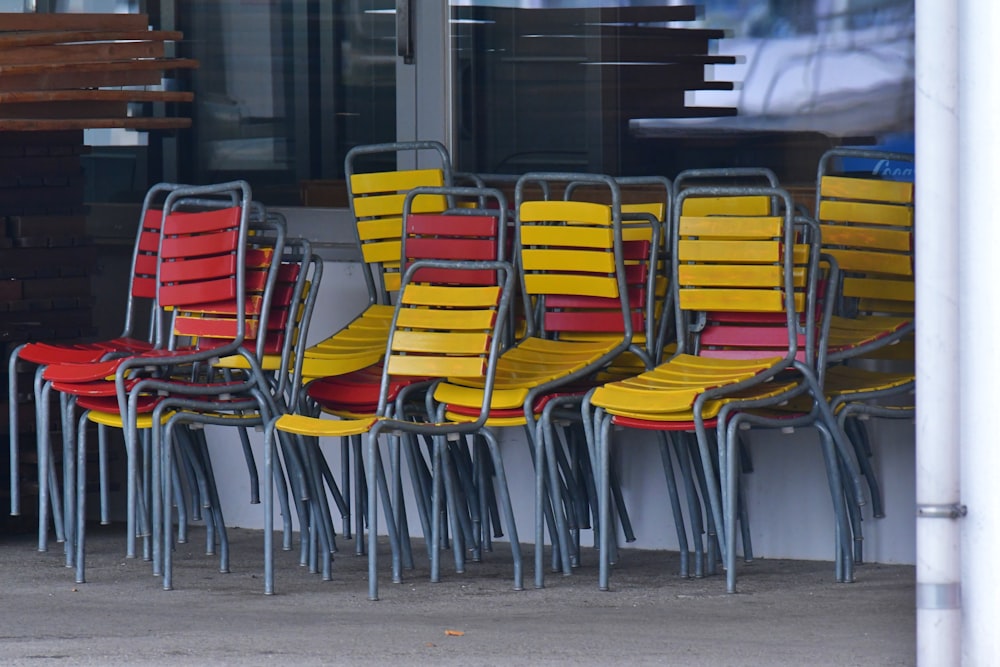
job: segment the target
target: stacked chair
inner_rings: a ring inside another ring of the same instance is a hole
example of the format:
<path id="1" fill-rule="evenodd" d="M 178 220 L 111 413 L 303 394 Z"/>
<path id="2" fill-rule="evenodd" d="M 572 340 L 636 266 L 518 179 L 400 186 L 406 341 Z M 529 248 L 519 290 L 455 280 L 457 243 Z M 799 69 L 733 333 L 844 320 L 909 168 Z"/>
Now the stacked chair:
<path id="1" fill-rule="evenodd" d="M 83 581 L 86 422 L 124 429 L 129 485 L 127 512 L 130 526 L 134 526 L 141 496 L 151 510 L 153 572 L 164 574 L 164 588 L 171 588 L 172 497 L 175 488 L 181 489 L 179 469 L 188 473 L 187 488 L 196 501 L 192 505 L 208 507 L 208 552 L 220 544 L 220 569 L 228 571 L 228 545 L 206 445 L 200 429 L 184 429 L 184 437 L 172 438 L 178 424 L 261 425 L 283 407 L 281 393 L 288 390 L 294 342 L 303 342 L 309 282 L 318 279 L 318 265 L 307 244 L 286 242 L 283 220 L 265 214 L 252 201 L 246 183 L 177 188 L 168 195 L 163 207 L 155 271 L 155 340 L 151 349 L 86 363 L 49 364 L 42 378 L 61 394 L 74 397 L 76 407 L 82 408 L 77 455 L 75 555 L 78 580 Z M 151 433 L 150 447 L 140 456 L 139 432 Z M 173 466 L 174 449 L 184 452 L 183 465 Z M 145 471 L 141 487 L 137 482 L 140 457 Z M 178 509 L 182 511 L 181 540 L 184 532 L 183 501 L 178 498 Z"/>
<path id="2" fill-rule="evenodd" d="M 377 503 L 380 490 L 385 506 L 393 552 L 394 581 L 399 579 L 399 542 L 387 486 L 375 482 L 384 479 L 378 451 L 378 436 L 410 433 L 434 438 L 434 516 L 438 513 L 441 500 L 442 469 L 445 444 L 449 435 L 477 434 L 487 439 L 515 556 L 515 588 L 521 588 L 521 569 L 517 537 L 498 444 L 484 426 L 488 415 L 490 394 L 496 377 L 497 360 L 513 292 L 513 269 L 504 262 L 459 262 L 420 260 L 410 265 L 403 274 L 400 293 L 390 325 L 376 409 L 372 415 L 360 415 L 333 420 L 301 415 L 283 415 L 269 424 L 266 432 L 265 477 L 274 461 L 273 441 L 276 432 L 315 437 L 340 437 L 365 435 L 366 478 L 370 480 L 367 493 L 369 586 L 369 599 L 378 599 L 377 559 Z M 393 376 L 428 378 L 458 377 L 483 380 L 483 398 L 478 419 L 456 422 L 447 418 L 443 408 L 430 407 L 433 419 L 414 421 L 395 411 L 395 402 L 388 399 Z M 470 285 L 462 282 L 469 271 L 494 273 L 493 285 Z M 272 529 L 269 499 L 265 507 L 265 554 L 271 554 Z M 273 566 L 269 565 L 265 573 L 265 592 L 273 592 Z M 458 276 L 446 275 L 457 270 Z"/>
<path id="3" fill-rule="evenodd" d="M 507 205 L 505 196 L 498 190 L 464 187 L 418 187 L 411 190 L 403 200 L 400 250 L 403 268 L 422 260 L 440 260 L 503 261 L 507 251 Z M 306 391 L 309 401 L 305 411 L 314 416 L 318 411 L 343 418 L 375 414 L 379 403 L 383 368 L 381 364 L 350 373 L 327 376 L 309 381 Z M 390 375 L 385 400 L 395 404 L 394 415 L 415 413 L 416 418 L 427 419 L 428 411 L 422 407 L 423 395 L 432 378 L 415 375 Z M 430 475 L 411 438 L 406 436 L 403 448 L 415 485 L 415 494 L 425 535 L 429 540 L 432 533 Z M 393 556 L 401 557 L 407 567 L 412 567 L 405 510 L 401 501 L 399 440 L 392 438 L 392 471 L 394 504 L 400 514 L 391 521 L 391 539 L 395 547 Z M 477 492 L 466 494 L 470 520 L 462 525 L 478 559 L 484 541 L 480 530 L 470 528 L 473 523 L 481 528 L 483 511 Z M 470 286 L 496 285 L 496 277 L 485 271 L 474 269 L 444 271 L 450 281 Z M 460 200 L 458 205 L 438 213 L 428 213 L 424 201 Z M 361 473 L 355 488 L 362 489 L 362 482 L 383 485 L 384 479 L 371 480 Z M 357 533 L 363 533 L 363 512 L 359 511 Z M 420 282 L 433 273 L 425 270 L 417 276 Z M 399 577 L 400 560 L 394 560 L 394 574 Z M 362 540 L 358 539 L 357 552 L 362 553 Z M 358 497 L 358 506 L 363 508 L 365 498 Z"/>
<path id="4" fill-rule="evenodd" d="M 870 169 L 860 172 L 853 164 L 912 163 L 913 155 L 870 150 L 840 148 L 829 151 L 820 160 L 817 177 L 816 218 L 821 226 L 824 252 L 832 257 L 840 271 L 828 345 L 825 391 L 843 429 L 850 436 L 860 468 L 868 484 L 873 516 L 884 516 L 879 482 L 871 462 L 872 452 L 864 423 L 870 416 L 892 419 L 912 419 L 915 413 L 914 334 L 914 183 L 872 178 Z M 862 538 L 859 511 L 853 512 L 854 561 L 862 562 Z"/>
<path id="5" fill-rule="evenodd" d="M 734 505 L 733 493 L 722 494 L 728 480 L 720 481 L 710 429 L 715 427 L 719 452 L 728 452 L 726 418 L 735 410 L 776 405 L 802 393 L 822 398 L 811 357 L 818 260 L 816 234 L 810 238 L 797 229 L 793 201 L 785 191 L 773 188 L 692 187 L 681 191 L 675 200 L 672 235 L 672 281 L 677 333 L 677 353 L 647 373 L 603 386 L 591 392 L 583 406 L 585 418 L 591 420 L 601 505 L 601 526 L 609 526 L 610 510 L 608 475 L 611 426 L 695 433 L 712 518 L 717 527 L 727 527 L 723 505 Z M 704 215 L 702 206 L 687 206 L 687 199 L 699 199 L 721 211 L 732 210 L 724 200 L 751 196 L 777 201 L 777 208 L 752 214 Z M 599 587 L 608 588 L 611 530 L 601 530 Z M 718 544 L 724 556 L 733 553 L 733 545 L 721 537 Z M 828 407 L 821 415 L 828 425 L 833 420 Z M 826 440 L 829 461 L 835 461 L 831 443 Z"/>
<path id="6" fill-rule="evenodd" d="M 398 290 L 403 204 L 407 193 L 414 188 L 450 186 L 454 184 L 450 156 L 442 143 L 431 141 L 416 141 L 356 146 L 344 157 L 350 206 L 355 220 L 356 243 L 360 251 L 364 278 L 368 293 L 368 304 L 346 324 L 306 350 L 302 367 L 302 381 L 340 376 L 365 382 L 379 376 L 393 310 L 392 297 Z M 352 532 L 350 506 L 351 489 L 350 472 L 350 451 L 355 451 L 355 505 L 363 505 L 363 471 L 360 465 L 361 439 L 351 438 L 352 448 L 342 447 L 342 478 L 338 487 L 330 476 L 325 476 L 343 517 L 344 536 L 350 538 Z M 443 211 L 452 204 L 444 196 L 420 198 L 418 213 L 434 213 Z M 385 169 L 387 160 L 396 161 L 404 156 L 431 165 L 410 169 Z M 361 532 L 364 512 L 358 512 L 356 532 Z M 362 544 L 358 539 L 356 552 L 361 553 Z M 320 456 L 316 465 L 325 465 Z M 330 513 L 320 506 L 321 514 Z M 309 528 L 322 529 L 318 524 Z"/>
<path id="7" fill-rule="evenodd" d="M 358 146 L 344 161 L 369 304 L 348 323 L 309 347 L 305 343 L 323 266 L 305 240 L 288 238 L 283 220 L 254 203 L 245 182 L 207 186 L 157 185 L 148 192 L 136 238 L 123 331 L 113 340 L 72 345 L 26 344 L 11 353 L 9 393 L 16 397 L 17 366 L 34 363 L 39 432 L 39 549 L 46 549 L 50 510 L 78 582 L 85 581 L 87 432 L 96 423 L 101 467 L 101 519 L 108 520 L 105 462 L 109 427 L 123 430 L 127 456 L 127 556 L 135 556 L 137 535 L 165 589 L 173 588 L 172 543 L 186 540 L 188 519 L 206 518 L 208 553 L 218 548 L 220 570 L 228 571 L 228 544 L 204 426 L 237 426 L 250 475 L 251 503 L 262 495 L 247 428 L 264 426 L 265 593 L 274 593 L 274 503 L 280 503 L 285 549 L 292 549 L 293 517 L 300 528 L 302 562 L 328 579 L 336 543 L 330 495 L 359 554 L 368 553 L 369 598 L 378 599 L 378 516 L 381 504 L 391 548 L 393 582 L 414 564 L 402 481 L 404 458 L 429 556 L 431 581 L 441 579 L 441 551 L 450 546 L 459 573 L 505 531 L 512 543 L 515 590 L 523 587 L 521 554 L 496 428 L 524 429 L 535 472 L 535 586 L 544 585 L 544 530 L 550 528 L 553 568 L 568 574 L 580 561 L 580 533 L 592 520 L 599 554 L 599 587 L 608 590 L 619 522 L 626 540 L 635 539 L 613 461 L 634 445 L 611 435 L 625 428 L 657 433 L 681 555 L 681 575 L 689 575 L 689 541 L 674 464 L 680 469 L 694 544 L 695 576 L 713 572 L 719 556 L 727 571 L 727 590 L 735 591 L 737 525 L 742 525 L 744 558 L 752 557 L 739 464 L 749 456 L 742 433 L 753 428 L 816 428 L 834 508 L 836 579 L 850 582 L 861 555 L 862 473 L 877 517 L 883 512 L 864 418 L 912 418 L 913 371 L 886 365 L 913 362 L 913 186 L 851 172 L 852 160 L 907 160 L 910 156 L 841 148 L 826 154 L 818 167 L 815 218 L 801 210 L 768 170 L 685 171 L 674 180 L 567 173 L 529 173 L 516 180 L 512 209 L 504 193 L 452 172 L 447 151 L 435 141 Z M 53 464 L 47 426 L 53 391 L 59 396 L 65 464 L 61 484 Z M 319 445 L 322 438 L 340 438 L 342 478 L 337 483 Z M 382 171 L 389 157 L 414 154 L 430 167 Z M 16 470 L 17 428 L 12 411 L 11 458 Z M 12 475 L 12 512 L 20 511 L 16 475 Z M 383 469 L 383 440 L 388 445 L 389 473 Z"/>

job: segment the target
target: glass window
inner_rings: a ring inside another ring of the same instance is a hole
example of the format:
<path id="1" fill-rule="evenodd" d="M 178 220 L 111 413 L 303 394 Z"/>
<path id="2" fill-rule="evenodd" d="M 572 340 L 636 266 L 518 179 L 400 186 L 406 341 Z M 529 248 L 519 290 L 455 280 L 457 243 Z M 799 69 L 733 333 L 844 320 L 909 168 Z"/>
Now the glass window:
<path id="1" fill-rule="evenodd" d="M 395 135 L 395 29 L 393 0 L 353 0 L 333 3 L 312 1 L 180 0 L 177 5 L 178 28 L 185 33 L 185 55 L 198 59 L 201 65 L 190 77 L 195 96 L 192 131 L 181 133 L 180 177 L 201 182 L 239 177 L 249 180 L 260 199 L 277 204 L 299 204 L 302 183 L 312 179 L 342 179 L 344 155 L 352 145 L 392 140 Z"/>
<path id="2" fill-rule="evenodd" d="M 686 2 L 589 2 L 585 0 L 452 0 L 452 9 L 457 81 L 458 156 L 460 170 L 505 173 L 537 169 L 582 169 L 618 174 L 658 173 L 672 176 L 684 168 L 754 165 L 771 167 L 786 181 L 811 181 L 819 154 L 840 143 L 875 143 L 900 134 L 913 136 L 914 0 L 703 0 L 699 9 Z"/>

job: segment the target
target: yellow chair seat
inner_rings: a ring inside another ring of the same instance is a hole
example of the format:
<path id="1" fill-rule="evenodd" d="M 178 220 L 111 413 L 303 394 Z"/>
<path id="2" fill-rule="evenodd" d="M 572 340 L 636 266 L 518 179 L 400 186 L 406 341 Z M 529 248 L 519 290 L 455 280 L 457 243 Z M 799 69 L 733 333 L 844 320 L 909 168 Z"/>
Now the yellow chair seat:
<path id="1" fill-rule="evenodd" d="M 888 316 L 849 318 L 835 316 L 831 319 L 827 347 L 833 350 L 856 348 L 868 344 L 911 325 L 914 320 L 910 317 L 896 317 Z"/>
<path id="2" fill-rule="evenodd" d="M 754 377 L 774 367 L 782 358 L 742 360 L 720 359 L 687 355 L 682 355 L 636 377 L 605 385 L 596 390 L 592 398 L 592 404 L 614 414 L 633 416 L 678 413 L 690 413 L 697 397 L 709 389 L 737 383 Z M 712 406 L 712 416 L 721 406 L 721 400 L 706 403 L 706 412 Z M 668 419 L 682 419 L 679 415 Z"/>
<path id="3" fill-rule="evenodd" d="M 276 428 L 280 431 L 304 436 L 321 437 L 343 437 L 367 433 L 380 418 L 373 416 L 366 416 L 350 419 L 343 419 L 335 420 L 291 414 L 287 414 L 280 417 L 276 423 Z"/>
<path id="4" fill-rule="evenodd" d="M 828 369 L 826 374 L 824 390 L 829 398 L 848 397 L 853 394 L 875 391 L 885 391 L 902 388 L 906 385 L 915 381 L 915 375 L 911 373 L 899 373 L 875 371 L 849 366 L 836 366 Z"/>
<path id="5" fill-rule="evenodd" d="M 122 429 L 122 419 L 120 414 L 116 412 L 106 412 L 91 410 L 87 416 L 89 421 L 101 425 Z M 152 427 L 153 423 L 153 413 L 137 414 L 136 424 L 136 428 L 141 429 L 148 429 Z M 161 425 L 166 424 L 167 420 L 176 412 L 167 410 L 161 417 Z"/>
<path id="6" fill-rule="evenodd" d="M 498 361 L 495 385 L 490 404 L 491 409 L 513 409 L 522 407 L 530 389 L 572 374 L 595 362 L 619 344 L 621 340 L 568 341 L 528 338 L 517 346 L 505 351 Z M 478 407 L 482 405 L 482 381 L 459 378 L 449 378 L 449 382 L 440 384 L 434 394 L 435 400 L 446 404 L 467 407 Z"/>
<path id="7" fill-rule="evenodd" d="M 722 407 L 728 403 L 739 401 L 764 400 L 777 397 L 799 385 L 794 382 L 766 382 L 720 398 L 706 401 L 700 417 L 704 420 L 714 419 L 718 415 Z M 611 414 L 618 416 L 657 422 L 681 422 L 688 423 L 694 421 L 693 402 L 693 397 L 688 408 L 675 411 L 653 412 L 647 412 L 613 409 L 605 409 Z"/>
<path id="8" fill-rule="evenodd" d="M 218 360 L 213 366 L 220 368 L 239 370 L 246 370 L 250 368 L 249 363 L 246 358 L 240 355 L 231 355 Z M 266 372 L 275 372 L 281 369 L 281 356 L 276 354 L 266 354 L 261 361 L 261 369 Z"/>

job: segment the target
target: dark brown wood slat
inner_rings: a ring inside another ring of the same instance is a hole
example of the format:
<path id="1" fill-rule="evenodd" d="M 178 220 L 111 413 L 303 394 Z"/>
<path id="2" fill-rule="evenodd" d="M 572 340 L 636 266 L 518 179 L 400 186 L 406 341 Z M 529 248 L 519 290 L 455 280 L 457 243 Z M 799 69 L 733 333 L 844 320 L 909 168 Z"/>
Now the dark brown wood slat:
<path id="1" fill-rule="evenodd" d="M 47 31 L 70 30 L 88 30 L 101 31 L 116 30 L 121 31 L 146 29 L 149 24 L 148 16 L 144 14 L 75 13 L 0 13 L 0 27 L 6 31 Z"/>
<path id="2" fill-rule="evenodd" d="M 10 103 L 0 104 L 0 120 L 25 118 L 42 119 L 56 119 L 90 117 L 98 118 L 109 117 L 126 117 L 128 110 L 128 101 L 71 101 L 68 102 Z"/>
<path id="3" fill-rule="evenodd" d="M 90 129 L 121 128 L 139 130 L 165 130 L 190 128 L 192 119 L 175 117 L 167 118 L 145 118 L 133 117 L 131 118 L 75 118 L 53 119 L 33 119 L 29 118 L 15 119 L 0 119 L 0 131 L 13 131 L 24 132 L 47 131 L 62 129 Z"/>
<path id="4" fill-rule="evenodd" d="M 0 67 L 0 92 L 35 90 L 47 90 L 138 85 L 159 85 L 164 71 L 197 67 L 197 61 L 182 59 L 165 59 L 163 60 L 133 61 L 118 63 L 86 63 L 61 66 L 47 65 L 20 65 Z M 14 75 L 11 70 L 19 72 Z"/>
<path id="5" fill-rule="evenodd" d="M 54 71 L 69 70 L 76 72 L 115 71 L 131 70 L 136 71 L 158 71 L 178 69 L 192 69 L 198 66 L 198 60 L 178 58 L 159 58 L 157 59 L 102 62 L 64 63 L 40 63 L 5 65 L 0 65 L 0 81 L 9 76 L 36 74 L 43 74 Z"/>
<path id="6" fill-rule="evenodd" d="M 163 58 L 165 54 L 164 42 L 142 41 L 134 42 L 100 42 L 89 44 L 70 44 L 9 49 L 0 49 L 0 65 L 84 62 L 96 62 L 119 61 L 143 58 Z"/>
<path id="7" fill-rule="evenodd" d="M 180 103 L 193 101 L 194 97 L 193 93 L 186 91 L 174 91 L 98 89 L 72 89 L 68 90 L 36 91 L 22 91 L 0 92 L 0 104 L 13 103 L 94 101 L 163 102 L 173 102 Z"/>
<path id="8" fill-rule="evenodd" d="M 30 74 L 15 76 L 0 76 L 0 92 L 40 89 L 66 89 L 88 87 L 159 85 L 163 79 L 160 71 L 121 71 L 107 72 L 103 71 L 91 72 L 60 72 L 56 71 L 44 75 Z"/>
<path id="9" fill-rule="evenodd" d="M 132 30 L 102 31 L 72 30 L 44 32 L 4 32 L 0 29 L 0 50 L 17 48 L 91 42 L 126 41 L 180 41 L 183 37 L 183 33 L 178 31 Z"/>

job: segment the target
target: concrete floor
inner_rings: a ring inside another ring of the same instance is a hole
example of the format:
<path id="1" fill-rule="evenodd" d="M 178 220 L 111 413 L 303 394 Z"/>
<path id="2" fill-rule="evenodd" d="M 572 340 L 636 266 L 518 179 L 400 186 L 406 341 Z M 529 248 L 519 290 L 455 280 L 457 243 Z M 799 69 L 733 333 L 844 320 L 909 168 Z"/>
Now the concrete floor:
<path id="1" fill-rule="evenodd" d="M 88 530 L 88 584 L 74 585 L 72 571 L 65 568 L 61 544 L 39 554 L 31 535 L 0 535 L 0 665 L 388 664 L 485 665 L 601 664 L 850 666 L 911 665 L 915 662 L 915 568 L 866 564 L 857 569 L 857 582 L 847 585 L 834 583 L 832 563 L 764 559 L 739 567 L 739 594 L 725 595 L 723 576 L 684 580 L 677 577 L 677 553 L 625 549 L 612 574 L 612 592 L 599 592 L 596 586 L 596 554 L 589 549 L 574 576 L 548 575 L 545 590 L 512 591 L 509 549 L 502 545 L 459 575 L 446 555 L 441 583 L 430 584 L 424 555 L 402 585 L 383 580 L 378 603 L 366 600 L 366 559 L 353 556 L 353 543 L 342 543 L 330 582 L 298 565 L 296 552 L 277 552 L 276 596 L 262 595 L 261 531 L 231 529 L 232 572 L 220 575 L 217 558 L 204 555 L 204 532 L 196 528 L 191 542 L 176 547 L 174 591 L 164 592 L 145 561 L 124 559 L 123 528 L 94 526 Z M 526 586 L 532 584 L 530 546 L 526 555 Z M 379 561 L 388 575 L 388 557 Z"/>

